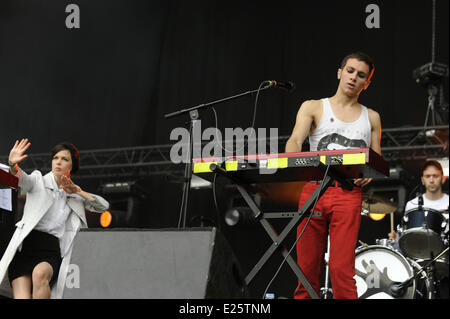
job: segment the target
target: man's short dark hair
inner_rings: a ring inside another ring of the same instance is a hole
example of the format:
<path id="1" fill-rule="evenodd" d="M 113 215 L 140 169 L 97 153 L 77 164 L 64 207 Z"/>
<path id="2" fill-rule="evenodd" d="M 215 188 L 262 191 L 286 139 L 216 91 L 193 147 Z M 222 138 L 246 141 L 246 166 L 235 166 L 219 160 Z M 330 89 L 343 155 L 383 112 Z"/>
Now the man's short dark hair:
<path id="1" fill-rule="evenodd" d="M 432 166 L 434 167 L 441 172 L 441 175 L 443 175 L 443 170 L 442 166 L 438 161 L 434 160 L 429 160 L 425 162 L 422 168 L 422 174 L 423 176 L 423 172 L 429 167 Z"/>
<path id="2" fill-rule="evenodd" d="M 339 68 L 343 69 L 349 59 L 353 58 L 366 63 L 369 67 L 369 78 L 371 77 L 375 68 L 373 60 L 370 56 L 365 53 L 361 52 L 353 52 L 355 53 L 351 53 L 344 57 L 341 63 L 341 67 Z"/>
<path id="3" fill-rule="evenodd" d="M 72 161 L 72 165 L 71 174 L 72 174 L 76 173 L 79 169 L 80 165 L 80 158 L 78 150 L 72 143 L 68 142 L 62 142 L 55 146 L 52 150 L 52 159 L 59 152 L 63 150 L 67 150 L 70 152 Z"/>

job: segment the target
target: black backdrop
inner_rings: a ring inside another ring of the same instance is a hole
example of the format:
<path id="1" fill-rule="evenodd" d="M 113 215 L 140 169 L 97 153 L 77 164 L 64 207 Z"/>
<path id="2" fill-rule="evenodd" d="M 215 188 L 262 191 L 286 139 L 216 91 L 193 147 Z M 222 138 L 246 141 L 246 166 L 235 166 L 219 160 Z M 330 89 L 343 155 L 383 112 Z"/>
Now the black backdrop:
<path id="1" fill-rule="evenodd" d="M 307 99 L 331 96 L 337 87 L 336 72 L 343 55 L 359 49 L 370 54 L 375 59 L 376 69 L 370 90 L 362 95 L 361 102 L 381 113 L 383 128 L 423 124 L 427 103 L 427 93 L 412 80 L 412 70 L 431 60 L 431 0 L 415 1 L 282 1 L 275 3 L 256 1 L 113 1 L 3 0 L 0 5 L 0 99 L 2 122 L 0 149 L 6 155 L 14 138 L 28 136 L 33 142 L 32 152 L 43 152 L 62 139 L 71 140 L 82 149 L 91 149 L 167 143 L 172 129 L 183 124 L 184 120 L 164 120 L 163 115 L 183 107 L 198 104 L 256 88 L 263 79 L 293 80 L 298 88 L 290 95 L 275 91 L 264 92 L 258 110 L 256 127 L 278 127 L 282 136 L 290 133 L 298 106 Z M 250 127 L 253 100 L 244 98 L 218 107 L 219 127 Z M 448 1 L 437 0 L 437 61 L 448 64 Z M 80 29 L 69 29 L 65 27 L 66 7 L 70 3 L 79 4 L 80 12 Z M 371 3 L 379 4 L 381 28 L 367 29 L 365 7 Z M 205 112 L 204 125 L 213 126 L 211 112 Z"/>
<path id="2" fill-rule="evenodd" d="M 359 101 L 381 113 L 383 128 L 423 124 L 427 106 L 427 93 L 412 80 L 412 70 L 431 61 L 432 0 L 410 1 L 351 0 L 343 1 L 265 1 L 85 0 L 1 0 L 0 6 L 0 153 L 6 155 L 15 139 L 28 136 L 32 142 L 30 153 L 46 152 L 59 141 L 70 140 L 83 150 L 169 143 L 169 134 L 173 128 L 184 125 L 185 119 L 164 120 L 164 114 L 180 109 L 257 88 L 260 82 L 267 79 L 290 80 L 297 84 L 297 89 L 291 94 L 275 90 L 265 91 L 261 96 L 255 127 L 278 127 L 280 136 L 290 134 L 299 105 L 303 100 L 320 98 L 333 95 L 337 86 L 336 72 L 342 57 L 349 52 L 363 50 L 375 59 L 376 69 L 372 84 Z M 161 176 L 145 181 L 150 197 L 141 209 L 141 223 L 147 227 L 175 227 L 178 217 L 180 187 Z M 267 236 L 258 229 L 229 231 L 228 238 L 242 257 L 243 268 L 247 270 L 260 254 Z M 254 100 L 249 97 L 217 106 L 219 127 L 250 127 Z M 448 64 L 448 0 L 437 0 L 436 61 Z M 215 219 L 211 194 L 202 192 L 195 193 L 189 215 L 206 214 Z M 81 12 L 79 29 L 66 29 L 66 5 L 76 3 Z M 372 3 L 380 6 L 380 29 L 366 27 L 366 6 Z M 296 283 L 288 270 L 272 287 L 289 297 Z M 203 127 L 214 126 L 211 110 L 202 113 Z M 262 238 L 252 246 L 247 238 Z M 268 282 L 266 276 L 258 288 Z M 449 96 L 446 82 L 445 96 Z"/>

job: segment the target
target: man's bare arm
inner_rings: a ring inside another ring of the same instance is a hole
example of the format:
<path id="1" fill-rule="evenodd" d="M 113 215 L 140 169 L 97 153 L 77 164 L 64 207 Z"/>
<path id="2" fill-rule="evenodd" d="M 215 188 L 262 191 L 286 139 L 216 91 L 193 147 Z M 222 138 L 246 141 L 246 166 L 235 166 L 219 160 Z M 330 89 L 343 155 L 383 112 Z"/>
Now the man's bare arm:
<path id="1" fill-rule="evenodd" d="M 381 124 L 380 115 L 375 111 L 369 109 L 369 118 L 372 129 L 371 134 L 371 148 L 380 155 L 382 154 L 381 151 Z"/>
<path id="2" fill-rule="evenodd" d="M 375 151 L 377 153 L 381 155 L 381 122 L 379 114 L 375 111 L 369 109 L 369 119 L 371 126 L 371 149 Z M 358 186 L 363 187 L 370 183 L 372 180 L 372 178 L 360 178 L 354 180 L 354 184 Z"/>
<path id="3" fill-rule="evenodd" d="M 305 101 L 300 107 L 296 117 L 296 122 L 293 130 L 291 135 L 286 144 L 285 152 L 302 152 L 302 145 L 309 133 L 314 120 L 314 111 L 317 107 L 317 101 L 309 100 L 311 101 Z"/>

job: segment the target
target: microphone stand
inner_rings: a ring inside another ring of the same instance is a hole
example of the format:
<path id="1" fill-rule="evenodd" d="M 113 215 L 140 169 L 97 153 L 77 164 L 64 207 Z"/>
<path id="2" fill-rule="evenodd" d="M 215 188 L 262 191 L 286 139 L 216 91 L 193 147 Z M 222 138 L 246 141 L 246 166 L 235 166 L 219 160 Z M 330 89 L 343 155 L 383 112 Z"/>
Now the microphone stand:
<path id="1" fill-rule="evenodd" d="M 179 216 L 183 218 L 183 229 L 185 226 L 187 211 L 188 201 L 192 176 L 192 165 L 194 146 L 194 136 L 196 126 L 199 120 L 199 110 L 242 97 L 273 87 L 267 80 L 268 85 L 259 89 L 248 91 L 235 95 L 210 102 L 172 112 L 164 115 L 165 119 L 171 119 L 189 113 L 189 142 L 184 175 L 183 189 L 182 202 Z M 181 228 L 179 224 L 177 228 Z"/>
<path id="2" fill-rule="evenodd" d="M 437 260 L 450 249 L 448 247 L 445 249 L 433 259 L 428 263 L 420 268 L 417 272 L 403 282 L 393 282 L 390 288 L 391 294 L 395 297 L 399 297 L 405 294 L 405 288 L 407 288 L 412 282 L 423 270 L 427 268 Z"/>
<path id="3" fill-rule="evenodd" d="M 424 202 L 423 195 L 422 193 L 418 193 L 418 209 L 421 210 L 423 209 Z"/>
<path id="4" fill-rule="evenodd" d="M 173 118 L 196 110 L 197 110 L 215 105 L 221 103 L 232 100 L 261 91 L 265 90 L 269 88 L 274 87 L 273 86 L 269 84 L 268 86 L 258 89 L 245 92 L 232 96 L 221 99 L 206 103 L 191 107 L 170 113 L 169 113 L 163 116 L 167 119 Z"/>

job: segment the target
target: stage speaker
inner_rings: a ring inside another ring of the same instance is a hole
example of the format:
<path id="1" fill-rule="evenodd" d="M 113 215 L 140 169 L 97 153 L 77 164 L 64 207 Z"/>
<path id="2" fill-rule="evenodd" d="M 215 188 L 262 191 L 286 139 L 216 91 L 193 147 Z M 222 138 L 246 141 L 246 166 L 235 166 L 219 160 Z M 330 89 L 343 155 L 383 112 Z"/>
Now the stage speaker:
<path id="1" fill-rule="evenodd" d="M 171 229 L 155 230 L 136 229 L 84 230 L 80 231 L 75 239 L 63 297 L 69 299 L 100 299 L 166 299 L 245 298 L 249 295 L 238 261 L 225 239 L 216 228 L 192 228 L 194 229 L 176 230 Z"/>

